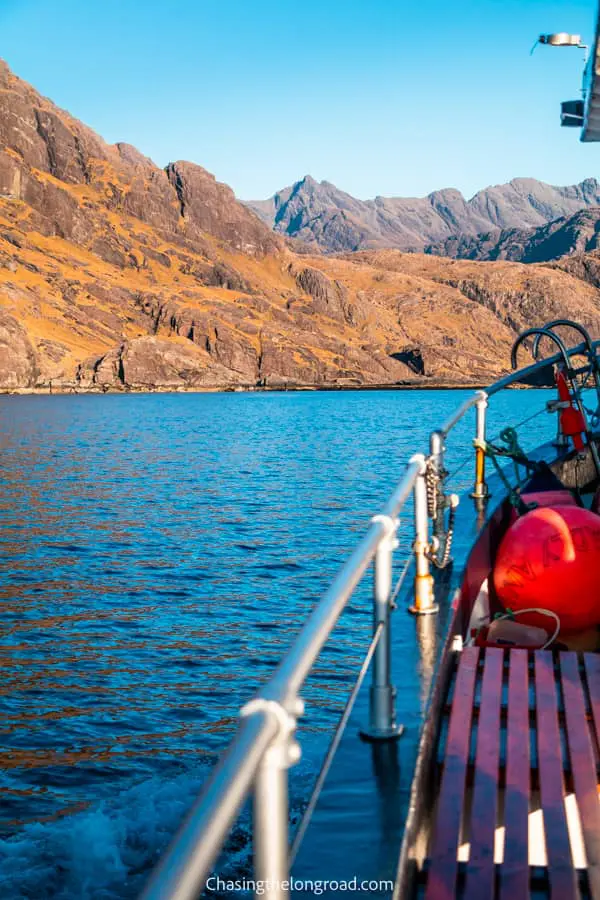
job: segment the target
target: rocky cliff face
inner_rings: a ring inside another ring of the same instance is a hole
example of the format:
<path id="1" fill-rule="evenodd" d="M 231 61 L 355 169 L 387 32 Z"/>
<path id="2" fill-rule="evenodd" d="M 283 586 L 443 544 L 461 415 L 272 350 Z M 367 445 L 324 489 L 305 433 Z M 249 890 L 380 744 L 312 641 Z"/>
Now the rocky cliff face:
<path id="1" fill-rule="evenodd" d="M 568 255 L 585 253 L 600 248 L 600 209 L 596 207 L 581 211 L 571 216 L 559 218 L 543 226 L 533 229 L 507 229 L 474 236 L 455 236 L 443 242 L 427 246 L 424 252 L 436 255 L 475 260 L 509 260 L 529 263 L 546 262 Z"/>
<path id="2" fill-rule="evenodd" d="M 516 179 L 507 184 L 483 190 L 467 201 L 458 191 L 451 189 L 437 191 L 424 198 L 378 198 L 362 202 L 327 182 L 318 183 L 308 175 L 291 187 L 277 193 L 269 200 L 247 204 L 275 231 L 304 242 L 326 252 L 342 252 L 363 249 L 392 247 L 404 250 L 422 250 L 429 244 L 463 239 L 503 229 L 526 229 L 544 225 L 557 218 L 575 213 L 587 207 L 600 205 L 600 184 L 593 178 L 571 187 L 554 187 L 532 179 Z"/>
<path id="3" fill-rule="evenodd" d="M 0 390 L 210 389 L 219 387 L 294 386 L 484 382 L 505 371 L 516 329 L 555 315 L 574 315 L 600 335 L 598 262 L 592 252 L 553 267 L 452 261 L 395 252 L 362 252 L 338 258 L 312 254 L 306 246 L 286 243 L 207 172 L 191 163 L 177 162 L 163 170 L 128 144 L 110 145 L 19 80 L 2 64 L 0 71 Z M 437 197 L 432 215 L 449 215 L 457 198 L 447 192 Z M 351 201 L 340 213 L 339 230 L 354 228 Z M 422 213 L 414 209 L 414 228 Z"/>

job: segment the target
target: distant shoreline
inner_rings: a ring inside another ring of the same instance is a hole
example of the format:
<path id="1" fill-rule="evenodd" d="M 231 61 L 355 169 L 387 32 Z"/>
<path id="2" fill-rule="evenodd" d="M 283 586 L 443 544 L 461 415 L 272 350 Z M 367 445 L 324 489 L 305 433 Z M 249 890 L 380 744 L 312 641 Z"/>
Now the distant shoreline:
<path id="1" fill-rule="evenodd" d="M 458 383 L 438 381 L 425 383 L 412 382 L 399 384 L 337 385 L 311 385 L 233 386 L 229 385 L 210 387 L 197 386 L 193 387 L 129 387 L 104 389 L 100 388 L 82 388 L 78 387 L 0 388 L 0 395 L 6 396 L 89 395 L 155 394 L 194 393 L 258 393 L 343 392 L 388 391 L 443 390 L 451 391 L 466 390 L 484 390 L 490 383 L 474 382 Z M 517 389 L 530 389 L 531 386 L 515 384 L 510 387 Z"/>

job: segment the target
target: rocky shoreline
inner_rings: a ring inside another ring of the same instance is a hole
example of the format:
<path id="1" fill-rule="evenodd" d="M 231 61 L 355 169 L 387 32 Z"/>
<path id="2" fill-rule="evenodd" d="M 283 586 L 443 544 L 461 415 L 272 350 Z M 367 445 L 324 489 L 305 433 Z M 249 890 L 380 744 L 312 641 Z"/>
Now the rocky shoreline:
<path id="1" fill-rule="evenodd" d="M 54 387 L 42 386 L 23 388 L 0 388 L 0 396 L 43 396 L 144 394 L 229 393 L 301 393 L 322 392 L 326 393 L 347 392 L 392 391 L 403 392 L 441 390 L 448 391 L 471 390 L 484 390 L 489 384 L 482 382 L 451 382 L 431 380 L 415 381 L 398 384 L 383 383 L 379 384 L 345 385 L 332 384 L 314 385 L 309 384 L 261 386 L 251 385 L 225 385 L 203 387 L 199 386 L 157 386 L 153 388 L 132 386 L 120 387 L 82 387 L 78 385 Z M 512 389 L 536 389 L 532 386 L 512 385 Z"/>

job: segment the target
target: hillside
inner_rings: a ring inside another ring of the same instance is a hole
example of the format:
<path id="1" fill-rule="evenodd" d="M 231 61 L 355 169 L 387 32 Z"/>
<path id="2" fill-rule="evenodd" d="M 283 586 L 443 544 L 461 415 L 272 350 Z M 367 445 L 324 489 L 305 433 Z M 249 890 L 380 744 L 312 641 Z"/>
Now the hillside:
<path id="1" fill-rule="evenodd" d="M 174 162 L 163 170 L 128 144 L 108 145 L 89 129 L 44 98 L 0 64 L 0 390 L 197 389 L 251 387 L 461 383 L 484 382 L 505 370 L 516 328 L 556 315 L 574 315 L 600 335 L 599 292 L 586 256 L 571 261 L 571 270 L 506 263 L 463 263 L 394 251 L 363 253 L 337 258 L 295 252 L 203 168 L 188 162 Z"/>
<path id="2" fill-rule="evenodd" d="M 327 182 L 318 183 L 308 175 L 294 185 L 279 192 L 268 200 L 248 204 L 267 225 L 288 238 L 299 239 L 323 252 L 340 252 L 379 248 L 395 248 L 403 250 L 423 250 L 427 245 L 438 244 L 440 253 L 444 253 L 443 241 L 459 240 L 505 229 L 527 229 L 542 226 L 558 218 L 571 215 L 583 209 L 600 205 L 600 184 L 592 177 L 575 186 L 556 187 L 531 179 L 515 179 L 508 184 L 486 188 L 467 201 L 458 190 L 447 189 L 434 192 L 423 198 L 377 198 L 362 202 Z"/>

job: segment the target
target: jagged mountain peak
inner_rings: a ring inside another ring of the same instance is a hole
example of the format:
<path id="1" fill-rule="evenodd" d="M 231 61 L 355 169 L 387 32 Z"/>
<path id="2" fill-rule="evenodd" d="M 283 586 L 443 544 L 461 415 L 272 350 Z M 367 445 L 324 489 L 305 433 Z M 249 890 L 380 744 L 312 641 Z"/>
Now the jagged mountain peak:
<path id="1" fill-rule="evenodd" d="M 401 198 L 376 196 L 373 200 L 361 201 L 327 181 L 318 182 L 308 175 L 290 187 L 278 192 L 268 200 L 247 204 L 278 232 L 314 245 L 327 252 L 388 247 L 414 251 L 457 237 L 472 237 L 494 230 L 542 226 L 562 216 L 571 215 L 584 208 L 600 204 L 600 182 L 591 176 L 579 184 L 563 187 L 550 185 L 530 177 L 518 177 L 505 184 L 495 185 L 479 191 L 468 201 L 457 188 L 446 188 L 434 191 L 422 198 Z"/>

